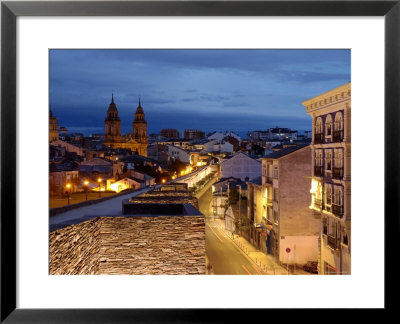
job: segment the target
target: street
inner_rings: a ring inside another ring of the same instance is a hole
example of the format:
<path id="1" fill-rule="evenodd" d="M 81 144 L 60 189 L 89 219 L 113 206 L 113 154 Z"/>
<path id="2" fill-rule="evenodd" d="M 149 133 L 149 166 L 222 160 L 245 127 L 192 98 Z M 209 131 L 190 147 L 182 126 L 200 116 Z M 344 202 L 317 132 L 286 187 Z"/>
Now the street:
<path id="1" fill-rule="evenodd" d="M 219 223 L 215 221 L 211 211 L 210 205 L 212 200 L 212 196 L 211 181 L 207 188 L 199 199 L 199 206 L 200 210 L 206 217 L 206 253 L 213 270 L 214 274 L 227 275 L 238 274 L 245 275 L 254 274 L 256 275 L 261 273 L 259 269 L 237 246 L 220 227 Z"/>

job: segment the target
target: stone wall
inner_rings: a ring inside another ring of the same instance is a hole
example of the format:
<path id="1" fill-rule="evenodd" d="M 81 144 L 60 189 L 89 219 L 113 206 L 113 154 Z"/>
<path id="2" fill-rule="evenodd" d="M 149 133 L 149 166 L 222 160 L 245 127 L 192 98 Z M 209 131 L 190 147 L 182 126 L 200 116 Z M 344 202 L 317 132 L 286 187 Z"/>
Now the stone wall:
<path id="1" fill-rule="evenodd" d="M 137 274 L 141 275 L 154 274 L 206 274 L 205 247 L 205 221 L 204 216 L 159 216 L 157 217 L 101 217 L 76 225 L 72 225 L 63 229 L 54 231 L 50 235 L 50 274 Z"/>
<path id="2" fill-rule="evenodd" d="M 77 275 L 90 274 L 97 274 L 99 266 L 100 235 L 101 223 L 98 218 L 76 225 L 72 225 L 60 230 L 57 230 L 50 233 L 49 244 L 49 274 L 73 274 Z"/>

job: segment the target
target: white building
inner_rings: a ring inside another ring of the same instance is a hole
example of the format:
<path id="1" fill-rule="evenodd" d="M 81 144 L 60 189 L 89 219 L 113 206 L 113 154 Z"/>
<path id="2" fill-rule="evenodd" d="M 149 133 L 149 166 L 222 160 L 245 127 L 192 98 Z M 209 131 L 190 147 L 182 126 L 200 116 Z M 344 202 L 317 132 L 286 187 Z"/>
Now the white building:
<path id="1" fill-rule="evenodd" d="M 142 185 L 140 186 L 143 187 L 155 185 L 155 178 L 154 178 L 147 174 L 136 170 L 130 170 L 129 173 L 131 178 Z"/>
<path id="2" fill-rule="evenodd" d="M 190 162 L 190 153 L 187 151 L 177 146 L 172 145 L 168 145 L 168 151 L 169 159 L 174 160 L 179 159 L 181 162 L 188 163 Z"/>
<path id="3" fill-rule="evenodd" d="M 220 168 L 221 178 L 225 178 L 232 177 L 239 178 L 243 181 L 256 178 L 256 177 L 260 176 L 261 172 L 261 162 L 251 158 L 245 154 L 241 152 L 239 152 L 229 159 L 223 160 L 220 164 Z"/>
<path id="4" fill-rule="evenodd" d="M 230 131 L 225 131 L 227 132 L 215 132 L 209 135 L 208 138 L 208 139 L 212 140 L 216 140 L 220 141 L 224 139 L 225 137 L 229 136 L 234 138 L 238 140 L 240 144 L 241 140 L 242 141 L 241 137 L 236 134 L 235 133 Z"/>
<path id="5" fill-rule="evenodd" d="M 232 153 L 233 151 L 233 146 L 231 143 L 224 141 L 216 140 L 212 140 L 204 144 L 204 151 L 208 153 L 212 152 L 227 153 Z"/>
<path id="6" fill-rule="evenodd" d="M 117 181 L 113 179 L 107 179 L 107 190 L 109 190 L 114 191 L 118 193 L 123 190 L 128 189 L 139 189 L 141 186 L 141 184 L 134 180 L 129 178 L 124 178 Z"/>

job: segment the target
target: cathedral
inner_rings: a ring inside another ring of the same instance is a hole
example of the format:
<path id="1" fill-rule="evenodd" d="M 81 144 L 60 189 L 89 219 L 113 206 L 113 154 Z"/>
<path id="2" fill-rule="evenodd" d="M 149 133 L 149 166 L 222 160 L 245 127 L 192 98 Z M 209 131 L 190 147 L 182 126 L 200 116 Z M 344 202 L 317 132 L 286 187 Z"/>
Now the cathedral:
<path id="1" fill-rule="evenodd" d="M 121 122 L 118 116 L 118 111 L 112 95 L 112 99 L 107 112 L 107 116 L 105 120 L 105 128 L 104 145 L 114 148 L 122 148 L 129 149 L 133 152 L 136 152 L 140 155 L 147 156 L 147 148 L 148 144 L 147 137 L 147 123 L 145 119 L 145 115 L 139 97 L 139 103 L 132 124 L 132 133 L 122 136 L 121 135 Z"/>
<path id="2" fill-rule="evenodd" d="M 57 120 L 54 116 L 50 108 L 49 115 L 49 141 L 50 143 L 54 141 L 59 139 L 59 133 Z"/>

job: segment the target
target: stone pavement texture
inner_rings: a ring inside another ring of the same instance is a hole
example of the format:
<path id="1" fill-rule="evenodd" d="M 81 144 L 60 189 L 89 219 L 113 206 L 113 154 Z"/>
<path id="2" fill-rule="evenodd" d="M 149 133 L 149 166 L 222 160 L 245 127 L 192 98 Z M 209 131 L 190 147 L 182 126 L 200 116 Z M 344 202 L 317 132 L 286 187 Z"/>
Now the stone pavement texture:
<path id="1" fill-rule="evenodd" d="M 274 261 L 272 256 L 270 256 L 259 250 L 241 236 L 234 234 L 234 238 L 232 238 L 232 232 L 225 229 L 224 220 L 218 218 L 214 218 L 215 222 L 226 235 L 227 237 L 231 238 L 234 243 L 261 269 L 264 274 L 273 275 L 287 275 L 288 273 L 286 268 L 280 265 Z M 291 275 L 295 274 L 298 275 L 310 275 L 302 269 L 296 269 L 294 273 L 289 270 Z"/>
<path id="2" fill-rule="evenodd" d="M 97 217 L 91 220 L 54 231 L 50 233 L 50 274 L 61 275 L 116 274 L 135 275 L 164 275 L 168 274 L 181 275 L 191 275 L 206 274 L 205 229 L 205 221 L 204 216 L 160 216 L 158 217 Z"/>

